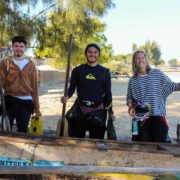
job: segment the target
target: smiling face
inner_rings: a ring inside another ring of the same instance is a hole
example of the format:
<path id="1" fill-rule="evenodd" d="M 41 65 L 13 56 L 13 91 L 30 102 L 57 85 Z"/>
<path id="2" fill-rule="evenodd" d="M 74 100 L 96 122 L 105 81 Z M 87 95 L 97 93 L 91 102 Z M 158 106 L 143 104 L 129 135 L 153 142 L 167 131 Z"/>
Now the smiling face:
<path id="1" fill-rule="evenodd" d="M 19 58 L 23 56 L 26 48 L 25 44 L 22 42 L 15 42 L 12 46 L 12 48 L 14 52 L 14 57 L 15 57 Z"/>
<path id="2" fill-rule="evenodd" d="M 99 51 L 94 47 L 89 47 L 87 50 L 86 55 L 88 63 L 92 64 L 97 62 L 97 61 L 99 57 Z"/>
<path id="3" fill-rule="evenodd" d="M 148 61 L 145 54 L 141 52 L 140 52 L 136 54 L 135 59 L 135 66 L 138 68 L 140 72 L 145 73 L 148 65 Z"/>

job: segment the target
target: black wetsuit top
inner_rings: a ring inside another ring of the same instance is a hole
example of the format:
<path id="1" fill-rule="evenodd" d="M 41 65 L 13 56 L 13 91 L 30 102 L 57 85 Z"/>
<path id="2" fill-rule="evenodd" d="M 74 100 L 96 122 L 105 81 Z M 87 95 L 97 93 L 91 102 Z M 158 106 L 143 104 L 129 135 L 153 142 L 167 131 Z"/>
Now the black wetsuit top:
<path id="1" fill-rule="evenodd" d="M 74 68 L 72 72 L 71 77 L 70 86 L 68 90 L 68 97 L 70 98 L 73 94 L 77 86 L 77 93 L 78 97 L 81 102 L 89 101 L 93 103 L 96 107 L 97 106 L 103 102 L 104 106 L 108 107 L 111 105 L 112 101 L 111 84 L 111 80 L 110 73 L 108 69 L 100 65 L 99 64 L 93 67 L 88 65 L 89 64 L 85 64 Z"/>

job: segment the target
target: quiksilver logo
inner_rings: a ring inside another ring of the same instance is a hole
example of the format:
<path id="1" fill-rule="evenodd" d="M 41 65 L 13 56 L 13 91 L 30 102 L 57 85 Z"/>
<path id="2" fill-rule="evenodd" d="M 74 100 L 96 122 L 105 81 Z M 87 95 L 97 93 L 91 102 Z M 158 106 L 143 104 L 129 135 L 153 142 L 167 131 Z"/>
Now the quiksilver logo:
<path id="1" fill-rule="evenodd" d="M 92 80 L 96 80 L 97 79 L 93 76 L 95 75 L 89 74 L 87 76 L 86 74 L 86 79 Z"/>

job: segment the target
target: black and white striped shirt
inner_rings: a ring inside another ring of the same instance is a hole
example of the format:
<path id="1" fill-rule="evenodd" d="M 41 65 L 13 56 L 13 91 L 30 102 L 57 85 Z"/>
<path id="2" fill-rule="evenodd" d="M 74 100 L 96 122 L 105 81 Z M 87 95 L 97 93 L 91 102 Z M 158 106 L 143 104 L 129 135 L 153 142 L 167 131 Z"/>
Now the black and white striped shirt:
<path id="1" fill-rule="evenodd" d="M 127 103 L 132 102 L 135 100 L 142 103 L 146 103 L 150 105 L 150 111 L 149 115 L 154 116 L 162 116 L 166 115 L 166 106 L 165 108 L 167 96 L 168 97 L 173 91 L 179 91 L 180 89 L 180 83 L 175 83 L 170 80 L 164 73 L 157 69 L 152 69 L 149 73 L 148 75 L 136 76 L 131 77 L 129 81 L 127 93 Z"/>

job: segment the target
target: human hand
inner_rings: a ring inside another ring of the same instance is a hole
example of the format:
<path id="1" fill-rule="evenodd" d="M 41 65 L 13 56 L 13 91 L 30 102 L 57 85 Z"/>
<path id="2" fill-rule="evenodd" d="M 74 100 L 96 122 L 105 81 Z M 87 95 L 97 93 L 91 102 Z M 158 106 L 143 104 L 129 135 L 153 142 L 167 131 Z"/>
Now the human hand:
<path id="1" fill-rule="evenodd" d="M 113 114 L 109 114 L 109 118 L 111 118 L 114 122 L 115 120 L 115 115 Z"/>
<path id="2" fill-rule="evenodd" d="M 133 117 L 134 115 L 134 108 L 133 107 L 129 107 L 128 110 L 129 115 Z"/>
<path id="3" fill-rule="evenodd" d="M 35 116 L 37 117 L 41 117 L 42 115 L 43 114 L 39 111 L 41 110 L 35 110 Z"/>
<path id="4" fill-rule="evenodd" d="M 66 102 L 67 104 L 68 97 L 66 96 L 62 96 L 61 99 L 61 103 L 65 104 Z"/>

